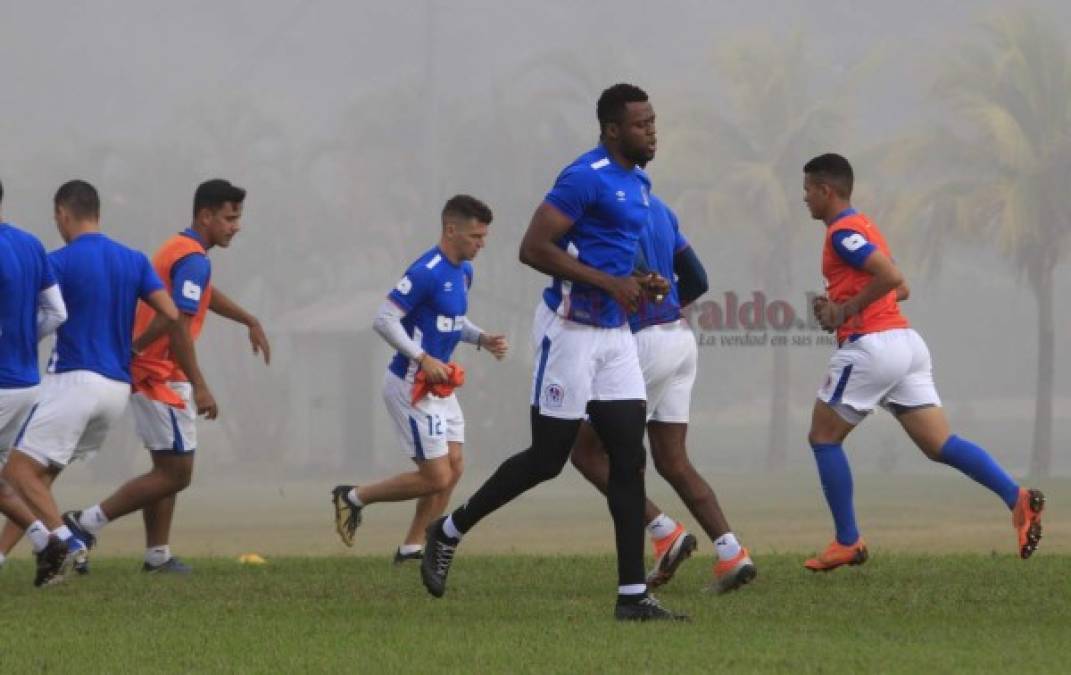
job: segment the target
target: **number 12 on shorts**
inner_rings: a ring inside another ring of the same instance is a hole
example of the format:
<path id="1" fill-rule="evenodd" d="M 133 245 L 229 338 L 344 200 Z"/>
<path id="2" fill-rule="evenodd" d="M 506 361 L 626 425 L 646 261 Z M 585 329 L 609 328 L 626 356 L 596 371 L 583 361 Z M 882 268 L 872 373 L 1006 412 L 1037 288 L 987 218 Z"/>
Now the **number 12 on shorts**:
<path id="1" fill-rule="evenodd" d="M 426 415 L 426 418 L 428 426 L 428 436 L 438 436 L 443 434 L 442 426 L 442 421 L 440 415 Z"/>

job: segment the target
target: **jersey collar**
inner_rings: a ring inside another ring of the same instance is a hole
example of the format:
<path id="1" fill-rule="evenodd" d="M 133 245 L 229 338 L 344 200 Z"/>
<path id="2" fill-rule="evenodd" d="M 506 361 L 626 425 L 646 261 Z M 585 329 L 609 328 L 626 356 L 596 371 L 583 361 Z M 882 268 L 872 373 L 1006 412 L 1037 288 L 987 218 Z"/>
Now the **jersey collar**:
<path id="1" fill-rule="evenodd" d="M 830 227 L 841 219 L 857 214 L 858 212 L 855 208 L 849 207 L 836 215 L 829 223 Z"/>
<path id="2" fill-rule="evenodd" d="M 207 249 L 207 245 L 205 241 L 200 234 L 195 231 L 191 226 L 182 231 L 181 234 L 188 237 L 193 239 L 199 243 L 203 248 Z"/>

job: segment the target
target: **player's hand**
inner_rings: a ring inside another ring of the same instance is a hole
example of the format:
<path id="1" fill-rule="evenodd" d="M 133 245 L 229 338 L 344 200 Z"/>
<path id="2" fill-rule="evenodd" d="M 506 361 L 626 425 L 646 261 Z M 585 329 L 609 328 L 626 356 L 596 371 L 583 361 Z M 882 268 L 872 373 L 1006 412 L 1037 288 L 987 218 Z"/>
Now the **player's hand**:
<path id="1" fill-rule="evenodd" d="M 426 353 L 420 361 L 420 369 L 425 373 L 426 381 L 431 384 L 446 383 L 450 378 L 450 371 L 448 365 Z"/>
<path id="2" fill-rule="evenodd" d="M 195 387 L 193 391 L 193 402 L 196 408 L 197 414 L 203 416 L 207 419 L 212 420 L 216 419 L 218 415 L 218 406 L 211 391 L 206 387 Z"/>
<path id="3" fill-rule="evenodd" d="M 644 290 L 636 276 L 631 276 L 612 277 L 605 290 L 629 313 L 634 312 L 637 308 Z"/>
<path id="4" fill-rule="evenodd" d="M 814 306 L 815 315 L 821 327 L 827 332 L 833 332 L 845 322 L 845 312 L 842 305 L 833 302 L 824 296 L 815 297 Z"/>
<path id="5" fill-rule="evenodd" d="M 271 351 L 268 339 L 259 321 L 255 320 L 249 327 L 249 338 L 254 356 L 262 353 L 265 364 L 270 364 Z"/>
<path id="6" fill-rule="evenodd" d="M 501 361 L 507 354 L 509 346 L 506 336 L 501 334 L 482 334 L 480 337 L 480 345 L 485 348 L 497 359 Z"/>
<path id="7" fill-rule="evenodd" d="M 646 295 L 657 303 L 661 303 L 670 290 L 670 284 L 667 279 L 656 273 L 649 272 L 637 278 Z"/>

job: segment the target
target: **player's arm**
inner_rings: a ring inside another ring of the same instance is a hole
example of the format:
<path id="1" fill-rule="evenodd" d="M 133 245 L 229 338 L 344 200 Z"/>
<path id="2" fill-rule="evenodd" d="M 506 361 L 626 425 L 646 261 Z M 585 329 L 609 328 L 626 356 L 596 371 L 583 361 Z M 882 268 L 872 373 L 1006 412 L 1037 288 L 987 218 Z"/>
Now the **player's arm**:
<path id="1" fill-rule="evenodd" d="M 408 312 L 400 307 L 388 298 L 380 307 L 373 321 L 373 329 L 394 349 L 408 358 L 417 362 L 420 368 L 425 374 L 428 382 L 435 383 L 445 382 L 449 380 L 450 372 L 447 365 L 424 351 L 421 345 L 411 338 L 402 324 L 402 320 Z"/>
<path id="2" fill-rule="evenodd" d="M 194 316 L 181 311 L 169 334 L 171 353 L 191 384 L 194 404 L 198 414 L 203 415 L 208 419 L 215 419 L 219 413 L 218 405 L 199 366 L 194 342 L 189 329 Z"/>
<path id="3" fill-rule="evenodd" d="M 859 268 L 871 275 L 870 281 L 854 296 L 839 304 L 830 302 L 823 303 L 819 308 L 819 321 L 828 331 L 838 327 L 848 319 L 859 314 L 868 306 L 904 284 L 904 277 L 892 260 L 876 248 L 871 251 Z"/>
<path id="4" fill-rule="evenodd" d="M 690 245 L 676 252 L 674 259 L 674 273 L 677 278 L 677 283 L 680 306 L 685 308 L 709 290 L 708 278 L 705 269 Z"/>
<path id="5" fill-rule="evenodd" d="M 634 276 L 615 277 L 584 264 L 557 246 L 557 242 L 572 227 L 573 219 L 545 201 L 536 210 L 521 242 L 519 256 L 522 263 L 546 274 L 603 289 L 629 311 L 633 311 L 638 304 L 642 290 L 640 283 Z"/>
<path id="6" fill-rule="evenodd" d="M 496 359 L 501 360 L 506 356 L 509 346 L 506 336 L 502 334 L 489 334 L 465 317 L 462 324 L 461 341 L 476 345 L 477 349 L 486 348 Z"/>
<path id="7" fill-rule="evenodd" d="M 67 319 L 66 307 L 58 284 L 54 283 L 38 292 L 36 322 L 38 341 L 51 334 Z"/>
<path id="8" fill-rule="evenodd" d="M 910 296 L 910 290 L 909 286 L 906 281 L 905 281 L 896 288 L 896 298 L 897 302 L 903 302 L 907 300 Z"/>
<path id="9" fill-rule="evenodd" d="M 249 332 L 249 338 L 254 354 L 262 353 L 266 364 L 270 364 L 270 345 L 265 333 L 257 317 L 247 311 L 217 288 L 213 287 L 209 305 L 209 309 L 216 314 L 246 326 Z"/>

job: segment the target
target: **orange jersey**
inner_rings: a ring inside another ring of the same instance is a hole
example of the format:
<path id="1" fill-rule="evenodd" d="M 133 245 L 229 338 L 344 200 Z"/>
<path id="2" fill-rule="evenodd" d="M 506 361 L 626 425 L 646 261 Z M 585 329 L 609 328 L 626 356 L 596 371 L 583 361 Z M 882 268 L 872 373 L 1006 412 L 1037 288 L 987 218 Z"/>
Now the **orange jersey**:
<path id="1" fill-rule="evenodd" d="M 836 303 L 843 303 L 858 294 L 872 280 L 872 275 L 851 265 L 843 256 L 857 252 L 865 254 L 867 246 L 872 246 L 891 259 L 892 255 L 882 233 L 865 215 L 850 209 L 839 216 L 827 227 L 822 260 L 822 273 L 826 280 L 826 289 L 829 299 Z M 842 342 L 851 336 L 909 327 L 908 321 L 900 311 L 894 290 L 867 306 L 861 313 L 849 318 L 837 330 L 837 340 Z"/>
<path id="2" fill-rule="evenodd" d="M 156 381 L 188 381 L 171 352 L 169 335 L 165 334 L 158 338 L 133 359 L 131 366 L 143 375 L 142 380 L 147 378 Z M 206 250 L 198 240 L 182 234 L 177 234 L 166 241 L 153 257 L 152 263 L 156 272 L 164 283 L 169 297 L 173 294 L 172 269 L 177 262 L 192 254 L 206 255 Z M 211 284 L 207 284 L 201 292 L 196 313 L 192 316 L 189 327 L 191 339 L 196 340 L 201 331 L 212 294 Z M 135 337 L 147 329 L 156 312 L 144 302 L 139 302 L 136 314 L 134 333 Z M 135 382 L 139 379 L 135 373 Z"/>

